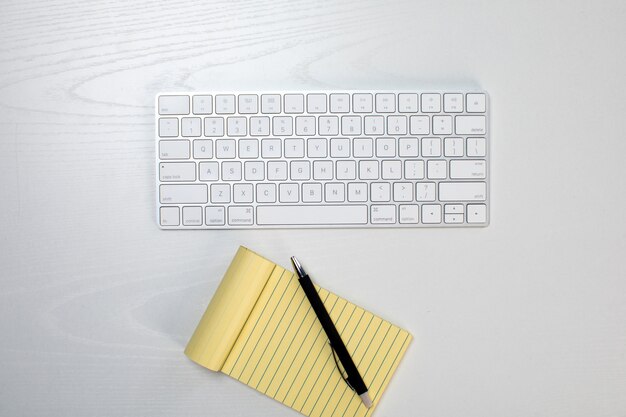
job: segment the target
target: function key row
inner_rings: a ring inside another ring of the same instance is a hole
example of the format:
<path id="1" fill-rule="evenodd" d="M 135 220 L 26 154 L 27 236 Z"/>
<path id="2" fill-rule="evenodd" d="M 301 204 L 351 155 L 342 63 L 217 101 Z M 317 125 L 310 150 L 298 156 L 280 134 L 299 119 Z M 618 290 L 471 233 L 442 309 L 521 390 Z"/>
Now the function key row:
<path id="1" fill-rule="evenodd" d="M 416 113 L 420 111 L 424 113 L 463 113 L 486 113 L 486 97 L 484 93 L 424 93 L 420 94 L 416 93 L 312 93 L 310 94 L 261 94 L 244 94 L 192 95 L 163 95 L 158 97 L 158 111 L 160 115 L 182 115 L 195 114 L 199 115 L 218 114 L 281 114 L 298 114 L 309 113 L 313 114 L 334 113 Z"/>

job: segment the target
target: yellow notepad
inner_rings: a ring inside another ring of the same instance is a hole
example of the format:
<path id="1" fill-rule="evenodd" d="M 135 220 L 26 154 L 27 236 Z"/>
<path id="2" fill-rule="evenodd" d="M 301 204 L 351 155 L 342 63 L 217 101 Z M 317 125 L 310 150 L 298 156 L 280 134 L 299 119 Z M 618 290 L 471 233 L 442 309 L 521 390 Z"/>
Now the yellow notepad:
<path id="1" fill-rule="evenodd" d="M 308 416 L 366 416 L 373 412 L 412 338 L 408 332 L 376 316 L 322 288 L 317 287 L 321 298 L 366 384 L 374 406 L 368 410 L 356 394 L 346 385 L 334 361 L 332 350 L 324 332 L 299 284 L 296 274 L 279 266 L 244 247 L 240 247 L 185 350 L 185 354 L 192 360 L 209 369 L 222 372 Z"/>

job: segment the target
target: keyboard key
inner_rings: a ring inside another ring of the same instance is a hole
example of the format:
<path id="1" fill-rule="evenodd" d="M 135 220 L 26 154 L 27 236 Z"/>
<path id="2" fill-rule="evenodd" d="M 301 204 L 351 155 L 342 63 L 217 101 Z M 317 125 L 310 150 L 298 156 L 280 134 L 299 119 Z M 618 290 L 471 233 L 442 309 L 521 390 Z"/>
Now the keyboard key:
<path id="1" fill-rule="evenodd" d="M 240 181 L 242 178 L 242 169 L 241 162 L 237 161 L 226 161 L 221 163 L 222 169 L 222 174 L 221 179 L 224 181 Z"/>
<path id="2" fill-rule="evenodd" d="M 427 113 L 437 113 L 441 111 L 441 103 L 440 94 L 425 93 L 421 95 L 421 106 L 422 112 Z"/>
<path id="3" fill-rule="evenodd" d="M 220 226 L 225 224 L 225 210 L 223 206 L 207 206 L 205 209 L 205 224 L 209 226 Z"/>
<path id="4" fill-rule="evenodd" d="M 423 224 L 434 224 L 441 223 L 442 220 L 441 205 L 437 204 L 422 204 L 422 211 L 421 216 Z"/>
<path id="5" fill-rule="evenodd" d="M 486 121 L 485 116 L 455 116 L 455 133 L 458 135 L 482 135 L 486 133 Z"/>
<path id="6" fill-rule="evenodd" d="M 200 226 L 203 224 L 202 213 L 202 207 L 198 206 L 186 206 L 182 208 L 183 220 L 183 225 L 188 226 Z"/>
<path id="7" fill-rule="evenodd" d="M 265 116 L 254 116 L 250 118 L 250 136 L 268 136 L 270 133 L 270 118 Z"/>
<path id="8" fill-rule="evenodd" d="M 447 157 L 463 157 L 463 138 L 445 138 L 444 143 L 444 155 Z"/>
<path id="9" fill-rule="evenodd" d="M 373 98 L 372 94 L 366 93 L 354 93 L 353 96 L 353 109 L 354 113 L 371 113 L 373 110 Z"/>
<path id="10" fill-rule="evenodd" d="M 403 135 L 407 134 L 407 120 L 406 116 L 388 116 L 387 121 L 387 134 L 392 135 Z"/>
<path id="11" fill-rule="evenodd" d="M 484 223 L 487 221 L 486 212 L 486 204 L 467 204 L 467 222 L 471 224 L 474 223 Z"/>
<path id="12" fill-rule="evenodd" d="M 373 143 L 371 138 L 355 138 L 353 142 L 353 155 L 358 158 L 369 158 L 373 156 Z"/>
<path id="13" fill-rule="evenodd" d="M 298 138 L 294 139 L 284 139 L 284 154 L 286 158 L 303 158 L 305 153 L 304 139 Z"/>
<path id="14" fill-rule="evenodd" d="M 210 189 L 211 193 L 211 201 L 213 204 L 218 203 L 228 203 L 231 201 L 230 190 L 230 184 L 212 184 Z"/>
<path id="15" fill-rule="evenodd" d="M 280 158 L 282 155 L 282 141 L 279 139 L 263 139 L 261 142 L 261 153 L 263 158 Z"/>
<path id="16" fill-rule="evenodd" d="M 373 180 L 379 178 L 378 165 L 378 161 L 374 160 L 363 160 L 359 162 L 359 179 L 364 180 Z"/>
<path id="17" fill-rule="evenodd" d="M 330 94 L 330 113 L 348 113 L 350 110 L 350 94 Z"/>
<path id="18" fill-rule="evenodd" d="M 219 159 L 234 159 L 236 156 L 236 141 L 233 139 L 220 139 L 215 141 L 216 145 L 216 157 Z"/>
<path id="19" fill-rule="evenodd" d="M 376 156 L 380 158 L 387 157 L 395 157 L 396 153 L 396 140 L 393 138 L 376 138 Z"/>
<path id="20" fill-rule="evenodd" d="M 330 140 L 330 156 L 333 158 L 348 158 L 350 155 L 350 139 L 346 138 L 334 138 Z"/>
<path id="21" fill-rule="evenodd" d="M 192 99 L 193 105 L 193 113 L 199 115 L 204 115 L 212 113 L 212 95 L 194 95 Z"/>
<path id="22" fill-rule="evenodd" d="M 197 117 L 185 117 L 181 119 L 181 136 L 186 137 L 197 137 L 201 136 L 202 131 L 201 122 L 201 118 Z"/>
<path id="23" fill-rule="evenodd" d="M 416 201 L 436 201 L 436 183 L 432 182 L 416 182 Z"/>
<path id="24" fill-rule="evenodd" d="M 199 162 L 199 181 L 219 181 L 219 162 Z"/>
<path id="25" fill-rule="evenodd" d="M 457 93 L 451 94 L 444 94 L 444 111 L 448 113 L 459 113 L 463 111 L 463 94 Z"/>
<path id="26" fill-rule="evenodd" d="M 308 138 L 307 141 L 307 156 L 310 158 L 327 158 L 327 140 L 324 138 Z"/>
<path id="27" fill-rule="evenodd" d="M 247 136 L 247 118 L 243 117 L 227 117 L 227 136 Z"/>
<path id="28" fill-rule="evenodd" d="M 467 156 L 472 157 L 482 157 L 486 156 L 486 142 L 485 138 L 467 138 Z"/>
<path id="29" fill-rule="evenodd" d="M 257 95 L 249 95 L 243 94 L 238 96 L 238 109 L 240 114 L 256 114 L 258 111 L 258 99 Z"/>
<path id="30" fill-rule="evenodd" d="M 336 175 L 337 179 L 342 180 L 352 180 L 356 179 L 356 161 L 352 160 L 343 160 L 337 161 L 336 168 Z"/>
<path id="31" fill-rule="evenodd" d="M 189 114 L 189 96 L 185 95 L 164 95 L 158 97 L 158 110 L 159 114 L 164 115 L 184 115 Z"/>
<path id="32" fill-rule="evenodd" d="M 257 201 L 260 203 L 276 203 L 276 184 L 270 183 L 261 183 L 257 185 Z"/>
<path id="33" fill-rule="evenodd" d="M 379 135 L 384 134 L 384 116 L 364 116 L 364 133 L 367 135 Z"/>
<path id="34" fill-rule="evenodd" d="M 165 182 L 182 182 L 195 181 L 196 177 L 196 166 L 195 162 L 177 162 L 163 163 L 163 162 L 159 164 L 159 169 L 160 181 Z"/>
<path id="35" fill-rule="evenodd" d="M 289 114 L 299 114 L 304 112 L 304 95 L 300 94 L 284 94 L 284 113 Z"/>
<path id="36" fill-rule="evenodd" d="M 246 161 L 244 164 L 244 179 L 247 181 L 261 181 L 265 179 L 264 170 L 265 165 L 263 161 Z"/>
<path id="37" fill-rule="evenodd" d="M 297 183 L 280 183 L 279 186 L 279 201 L 283 203 L 297 203 L 299 200 L 299 187 Z"/>
<path id="38" fill-rule="evenodd" d="M 398 111 L 401 113 L 414 113 L 418 112 L 418 94 L 402 93 L 398 95 Z"/>
<path id="39" fill-rule="evenodd" d="M 257 206 L 257 223 L 260 225 L 274 225 L 278 226 L 299 225 L 303 226 L 312 225 L 337 225 L 366 224 L 368 218 L 367 205 L 332 205 L 272 206 L 262 206 Z"/>
<path id="40" fill-rule="evenodd" d="M 224 119 L 220 117 L 206 117 L 204 120 L 204 135 L 208 137 L 220 137 L 224 135 Z"/>
<path id="41" fill-rule="evenodd" d="M 208 203 L 208 192 L 206 184 L 192 184 L 178 185 L 168 184 L 166 185 L 160 185 L 159 190 L 160 202 L 166 204 L 191 203 Z"/>
<path id="42" fill-rule="evenodd" d="M 486 160 L 452 160 L 450 163 L 450 179 L 482 179 L 486 178 Z"/>
<path id="43" fill-rule="evenodd" d="M 178 118 L 159 118 L 159 137 L 178 137 Z"/>
<path id="44" fill-rule="evenodd" d="M 404 172 L 405 178 L 413 180 L 418 179 L 424 179 L 424 160 L 406 160 L 404 164 L 405 166 Z"/>
<path id="45" fill-rule="evenodd" d="M 395 94 L 391 93 L 377 93 L 376 96 L 376 112 L 381 113 L 391 113 L 395 112 Z"/>
<path id="46" fill-rule="evenodd" d="M 463 223 L 463 214 L 454 214 L 444 213 L 444 222 L 448 224 L 459 224 Z"/>
<path id="47" fill-rule="evenodd" d="M 349 183 L 347 189 L 348 187 L 348 201 L 353 202 L 364 202 L 368 201 L 368 187 L 367 183 Z"/>
<path id="48" fill-rule="evenodd" d="M 418 151 L 419 146 L 418 145 L 419 142 L 417 138 L 400 138 L 398 145 L 398 153 L 400 157 L 417 157 L 419 152 Z"/>
<path id="49" fill-rule="evenodd" d="M 430 133 L 430 120 L 429 116 L 424 116 L 418 115 L 420 116 L 410 116 L 410 135 L 426 135 Z"/>
<path id="50" fill-rule="evenodd" d="M 265 94 L 261 96 L 261 112 L 265 114 L 279 114 L 281 111 L 281 96 L 278 94 Z"/>
<path id="51" fill-rule="evenodd" d="M 430 179 L 446 179 L 447 175 L 447 162 L 444 160 L 429 160 L 427 163 L 427 177 Z"/>
<path id="52" fill-rule="evenodd" d="M 404 224 L 415 224 L 419 223 L 419 207 L 417 204 L 405 205 L 399 205 L 399 223 Z"/>
<path id="53" fill-rule="evenodd" d="M 287 179 L 287 161 L 271 161 L 267 163 L 267 176 L 268 180 L 273 181 L 283 181 Z"/>
<path id="54" fill-rule="evenodd" d="M 446 204 L 444 207 L 444 212 L 447 214 L 463 214 L 464 212 L 464 205 L 462 204 Z"/>
<path id="55" fill-rule="evenodd" d="M 160 207 L 160 224 L 163 226 L 176 226 L 180 225 L 180 221 L 179 208 L 177 207 Z"/>
<path id="56" fill-rule="evenodd" d="M 193 141 L 193 157 L 197 159 L 211 159 L 213 156 L 213 141 L 209 139 L 205 140 L 198 139 Z"/>
<path id="57" fill-rule="evenodd" d="M 396 205 L 371 205 L 371 224 L 392 224 L 396 223 Z"/>
<path id="58" fill-rule="evenodd" d="M 423 157 L 441 157 L 441 138 L 422 138 L 421 143 L 421 153 Z"/>
<path id="59" fill-rule="evenodd" d="M 344 183 L 325 183 L 325 202 L 345 202 L 345 188 Z"/>
<path id="60" fill-rule="evenodd" d="M 253 225 L 253 214 L 254 210 L 252 206 L 230 206 L 228 209 L 228 219 L 229 225 Z"/>
<path id="61" fill-rule="evenodd" d="M 395 182 L 393 185 L 393 200 L 396 202 L 408 202 L 413 201 L 413 184 L 409 182 Z"/>
<path id="62" fill-rule="evenodd" d="M 386 182 L 372 182 L 370 186 L 370 198 L 372 202 L 387 202 L 391 200 L 391 184 Z"/>
<path id="63" fill-rule="evenodd" d="M 313 162 L 313 178 L 316 180 L 333 180 L 333 161 L 325 161 L 317 160 Z"/>
<path id="64" fill-rule="evenodd" d="M 235 95 L 217 95 L 215 99 L 215 114 L 235 114 Z"/>
<path id="65" fill-rule="evenodd" d="M 190 144 L 188 140 L 160 140 L 159 143 L 159 157 L 162 159 L 189 159 L 190 155 Z"/>
<path id="66" fill-rule="evenodd" d="M 311 174 L 310 161 L 292 161 L 290 164 L 290 174 L 291 180 L 299 181 L 300 180 L 310 180 Z"/>
<path id="67" fill-rule="evenodd" d="M 239 151 L 239 158 L 244 159 L 253 159 L 259 157 L 259 143 L 257 139 L 241 139 L 238 141 Z"/>
<path id="68" fill-rule="evenodd" d="M 313 114 L 322 113 L 326 113 L 327 109 L 327 98 L 326 94 L 307 94 L 307 111 Z"/>
<path id="69" fill-rule="evenodd" d="M 296 131 L 296 135 L 301 136 L 310 136 L 315 135 L 316 131 L 316 121 L 314 116 L 300 116 L 295 118 Z"/>
<path id="70" fill-rule="evenodd" d="M 452 116 L 433 116 L 433 128 L 432 130 L 434 135 L 447 135 L 452 134 Z"/>
<path id="71" fill-rule="evenodd" d="M 291 136 L 293 133 L 293 120 L 291 116 L 276 116 L 272 118 L 273 128 L 273 136 Z"/>
<path id="72" fill-rule="evenodd" d="M 402 178 L 402 171 L 401 173 L 402 161 L 400 160 L 383 160 L 381 163 L 381 175 L 382 179 L 389 180 L 394 180 Z"/>
<path id="73" fill-rule="evenodd" d="M 361 116 L 341 116 L 341 122 L 342 126 L 341 127 L 342 135 L 347 136 L 357 136 L 361 134 Z"/>
<path id="74" fill-rule="evenodd" d="M 322 183 L 304 183 L 302 186 L 302 201 L 306 203 L 317 203 L 322 202 Z"/>
<path id="75" fill-rule="evenodd" d="M 439 185 L 439 201 L 486 201 L 486 182 L 441 182 Z"/>
<path id="76" fill-rule="evenodd" d="M 486 110 L 486 98 L 485 94 L 481 93 L 470 93 L 466 95 L 466 107 L 468 113 L 484 113 Z"/>
<path id="77" fill-rule="evenodd" d="M 334 136 L 339 134 L 339 120 L 337 116 L 320 116 L 318 122 L 319 126 L 318 133 L 321 135 L 330 136 Z"/>

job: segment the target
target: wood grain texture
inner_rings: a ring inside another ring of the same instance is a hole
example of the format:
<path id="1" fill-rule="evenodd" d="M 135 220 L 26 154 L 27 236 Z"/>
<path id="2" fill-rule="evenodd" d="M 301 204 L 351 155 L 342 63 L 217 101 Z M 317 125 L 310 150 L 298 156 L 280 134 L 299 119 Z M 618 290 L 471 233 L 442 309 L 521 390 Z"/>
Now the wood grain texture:
<path id="1" fill-rule="evenodd" d="M 625 3 L 550 2 L 303 1 L 0 1 L 0 379 L 0 416 L 293 416 L 294 412 L 222 375 L 210 373 L 187 360 L 182 351 L 238 245 L 243 244 L 286 266 L 290 255 L 298 255 L 319 284 L 410 330 L 415 339 L 375 415 L 602 417 L 626 416 L 626 268 L 623 261 L 626 237 L 624 156 L 626 152 Z M 369 88 L 450 88 L 479 86 L 489 91 L 492 108 L 492 224 L 485 230 L 407 230 L 159 231 L 155 224 L 153 97 L 159 91 L 228 89 Z"/>

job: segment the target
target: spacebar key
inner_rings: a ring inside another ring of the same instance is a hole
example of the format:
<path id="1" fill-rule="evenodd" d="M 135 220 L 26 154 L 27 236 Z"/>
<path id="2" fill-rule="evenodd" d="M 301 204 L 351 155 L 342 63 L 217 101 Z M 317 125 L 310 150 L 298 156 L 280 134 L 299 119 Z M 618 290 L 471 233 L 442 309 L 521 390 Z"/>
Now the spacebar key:
<path id="1" fill-rule="evenodd" d="M 280 206 L 257 206 L 257 225 L 334 225 L 363 224 L 367 223 L 367 205 L 312 205 L 306 206 L 282 205 Z"/>

